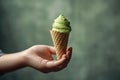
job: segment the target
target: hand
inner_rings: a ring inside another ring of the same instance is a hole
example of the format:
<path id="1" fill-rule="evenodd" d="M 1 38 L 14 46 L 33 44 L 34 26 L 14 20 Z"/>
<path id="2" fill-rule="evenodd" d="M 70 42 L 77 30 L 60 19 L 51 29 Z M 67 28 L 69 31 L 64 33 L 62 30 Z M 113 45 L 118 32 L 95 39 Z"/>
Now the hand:
<path id="1" fill-rule="evenodd" d="M 26 50 L 25 51 L 26 60 L 25 58 L 26 61 L 25 62 L 26 66 L 29 66 L 34 68 L 44 73 L 53 72 L 54 72 L 64 69 L 68 64 L 71 58 L 72 52 L 72 47 L 69 47 L 66 52 L 66 54 L 64 54 L 60 60 L 54 60 L 52 56 L 52 55 L 56 55 L 54 54 L 56 53 L 54 48 L 52 46 L 42 45 L 38 45 L 34 46 Z"/>

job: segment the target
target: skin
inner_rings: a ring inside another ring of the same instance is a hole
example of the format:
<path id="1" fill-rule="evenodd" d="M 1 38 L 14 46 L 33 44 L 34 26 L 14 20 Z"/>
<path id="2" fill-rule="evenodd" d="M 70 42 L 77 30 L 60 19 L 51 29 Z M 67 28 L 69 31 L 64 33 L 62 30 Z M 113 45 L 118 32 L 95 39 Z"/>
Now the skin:
<path id="1" fill-rule="evenodd" d="M 33 46 L 23 51 L 15 53 L 7 54 L 0 57 L 0 72 L 3 73 L 9 72 L 22 68 L 27 67 L 31 67 L 44 73 L 55 72 L 59 71 L 65 68 L 65 66 L 66 68 L 71 58 L 72 52 L 72 47 L 69 47 L 66 52 L 66 54 L 64 54 L 60 60 L 54 60 L 52 57 L 52 55 L 55 55 L 55 51 L 54 47 L 46 45 L 37 45 Z"/>

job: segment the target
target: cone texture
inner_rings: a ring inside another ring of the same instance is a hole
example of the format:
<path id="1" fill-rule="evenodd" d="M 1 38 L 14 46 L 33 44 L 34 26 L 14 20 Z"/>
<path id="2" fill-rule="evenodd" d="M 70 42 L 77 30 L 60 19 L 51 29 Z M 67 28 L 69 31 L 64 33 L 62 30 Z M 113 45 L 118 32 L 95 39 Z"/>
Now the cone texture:
<path id="1" fill-rule="evenodd" d="M 50 32 L 51 34 L 54 45 L 54 46 L 56 50 L 57 59 L 59 59 L 63 56 L 62 55 L 66 53 L 66 50 L 68 41 L 69 33 L 62 33 L 55 31 L 51 30 Z"/>

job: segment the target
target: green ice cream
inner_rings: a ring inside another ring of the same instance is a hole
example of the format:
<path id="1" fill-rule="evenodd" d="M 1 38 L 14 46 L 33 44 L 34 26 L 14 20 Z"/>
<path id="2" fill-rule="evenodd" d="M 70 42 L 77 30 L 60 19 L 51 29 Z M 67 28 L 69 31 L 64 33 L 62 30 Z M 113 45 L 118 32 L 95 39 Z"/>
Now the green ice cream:
<path id="1" fill-rule="evenodd" d="M 61 15 L 56 19 L 55 20 L 52 26 L 53 26 L 52 30 L 57 31 L 63 33 L 69 33 L 71 30 L 70 22 L 62 15 Z"/>

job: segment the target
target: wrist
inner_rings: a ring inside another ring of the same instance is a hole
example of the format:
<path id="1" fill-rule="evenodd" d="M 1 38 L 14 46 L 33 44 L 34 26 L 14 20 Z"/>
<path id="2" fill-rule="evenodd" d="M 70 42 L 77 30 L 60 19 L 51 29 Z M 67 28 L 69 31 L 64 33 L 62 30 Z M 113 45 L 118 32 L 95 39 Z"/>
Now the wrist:
<path id="1" fill-rule="evenodd" d="M 21 54 L 21 61 L 23 65 L 23 66 L 28 67 L 26 66 L 30 66 L 30 61 L 31 55 L 29 55 L 29 50 L 24 50 L 26 51 L 22 51 Z"/>
<path id="2" fill-rule="evenodd" d="M 19 59 L 20 57 L 20 64 L 24 67 L 28 66 L 27 65 L 27 57 L 25 56 L 27 56 L 25 51 L 23 51 L 19 53 L 20 55 Z"/>

